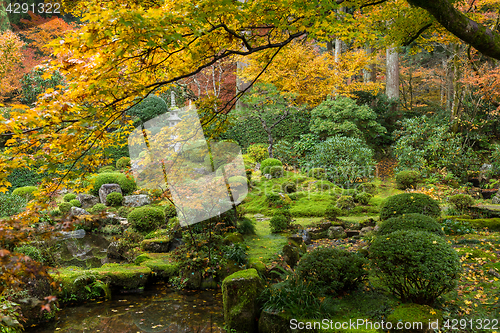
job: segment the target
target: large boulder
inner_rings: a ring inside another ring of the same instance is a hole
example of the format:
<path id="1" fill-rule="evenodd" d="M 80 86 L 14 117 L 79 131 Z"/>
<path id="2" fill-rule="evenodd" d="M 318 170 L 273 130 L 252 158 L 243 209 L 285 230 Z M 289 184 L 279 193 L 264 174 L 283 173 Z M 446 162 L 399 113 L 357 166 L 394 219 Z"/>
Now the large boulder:
<path id="1" fill-rule="evenodd" d="M 138 207 L 150 204 L 151 203 L 151 199 L 148 195 L 142 194 L 138 195 L 134 195 L 124 196 L 124 199 L 123 206 L 132 207 Z"/>
<path id="2" fill-rule="evenodd" d="M 169 252 L 170 248 L 171 241 L 170 238 L 157 238 L 153 239 L 146 239 L 141 242 L 141 247 L 144 251 L 148 252 L 159 253 L 164 253 Z"/>
<path id="3" fill-rule="evenodd" d="M 86 209 L 93 207 L 95 204 L 99 203 L 99 198 L 95 196 L 88 194 L 78 194 L 77 198 L 80 202 L 82 206 L 81 208 Z"/>
<path id="4" fill-rule="evenodd" d="M 343 227 L 341 226 L 333 226 L 328 229 L 328 238 L 333 239 L 337 239 L 346 238 L 347 236 L 347 235 Z"/>
<path id="5" fill-rule="evenodd" d="M 259 312 L 259 308 L 257 302 L 258 297 L 263 288 L 263 284 L 256 269 L 250 269 L 239 271 L 226 277 L 222 284 L 224 315 L 225 322 L 229 330 L 233 330 L 236 332 L 241 332 L 252 333 L 257 332 L 257 323 L 256 319 Z"/>
<path id="6" fill-rule="evenodd" d="M 276 313 L 269 311 L 263 310 L 260 316 L 258 323 L 258 329 L 259 333 L 291 333 L 292 331 L 290 321 L 290 319 L 286 317 L 284 313 Z"/>
<path id="7" fill-rule="evenodd" d="M 492 199 L 492 204 L 500 204 L 500 195 L 497 191 L 497 193 Z"/>
<path id="8" fill-rule="evenodd" d="M 99 192 L 99 194 L 100 202 L 106 205 L 107 205 L 106 199 L 107 195 L 108 195 L 113 192 L 117 192 L 123 195 L 121 187 L 117 184 L 104 184 L 100 187 Z"/>
<path id="9" fill-rule="evenodd" d="M 86 215 L 90 215 L 90 213 L 85 210 L 85 209 L 77 207 L 71 207 L 70 212 L 70 216 L 77 216 Z"/>

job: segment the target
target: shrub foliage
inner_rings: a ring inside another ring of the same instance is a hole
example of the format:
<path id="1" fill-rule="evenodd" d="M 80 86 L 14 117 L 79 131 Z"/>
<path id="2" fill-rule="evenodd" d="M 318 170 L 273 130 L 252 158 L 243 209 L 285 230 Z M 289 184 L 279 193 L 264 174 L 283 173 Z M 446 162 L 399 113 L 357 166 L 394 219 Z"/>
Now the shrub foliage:
<path id="1" fill-rule="evenodd" d="M 384 221 L 380 226 L 378 233 L 380 235 L 387 235 L 393 232 L 401 230 L 408 230 L 425 231 L 433 233 L 440 236 L 444 236 L 444 233 L 442 229 L 440 224 L 432 217 L 417 213 L 412 213 L 410 214 L 405 214 L 395 217 L 390 218 Z"/>
<path id="2" fill-rule="evenodd" d="M 381 207 L 380 218 L 383 220 L 404 214 L 419 213 L 436 218 L 440 217 L 440 208 L 438 202 L 425 194 L 419 193 L 404 193 L 388 197 L 383 203 Z"/>

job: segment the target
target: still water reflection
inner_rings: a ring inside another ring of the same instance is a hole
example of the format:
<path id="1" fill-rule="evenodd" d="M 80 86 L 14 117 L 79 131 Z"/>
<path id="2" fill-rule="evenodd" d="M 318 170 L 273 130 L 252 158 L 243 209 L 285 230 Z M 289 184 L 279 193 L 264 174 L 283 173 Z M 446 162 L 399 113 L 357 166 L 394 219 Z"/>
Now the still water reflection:
<path id="1" fill-rule="evenodd" d="M 93 332 L 108 333 L 177 332 L 217 333 L 224 332 L 223 328 L 222 295 L 220 290 L 200 291 L 175 291 L 161 284 L 152 286 L 142 294 L 114 294 L 113 300 L 81 305 L 74 307 L 67 307 L 60 312 L 56 320 L 43 326 L 28 328 L 25 332 L 50 333 L 56 332 L 73 333 Z"/>

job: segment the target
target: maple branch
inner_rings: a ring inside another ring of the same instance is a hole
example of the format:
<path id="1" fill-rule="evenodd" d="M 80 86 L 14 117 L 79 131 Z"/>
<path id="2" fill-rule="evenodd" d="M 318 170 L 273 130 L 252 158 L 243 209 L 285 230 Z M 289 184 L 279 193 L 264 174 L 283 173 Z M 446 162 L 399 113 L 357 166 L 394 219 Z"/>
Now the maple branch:
<path id="1" fill-rule="evenodd" d="M 379 0 L 381 1 L 377 1 L 372 3 L 365 4 L 360 6 L 359 8 L 362 9 L 366 7 L 377 5 L 388 1 L 386 0 Z"/>
<path id="2" fill-rule="evenodd" d="M 500 34 L 496 31 L 492 30 L 477 22 L 472 20 L 454 7 L 452 3 L 447 0 L 407 0 L 411 5 L 422 8 L 429 12 L 446 29 L 454 35 L 475 48 L 480 52 L 487 56 L 500 60 Z"/>
<path id="3" fill-rule="evenodd" d="M 420 29 L 408 40 L 404 42 L 403 42 L 402 46 L 408 46 L 412 43 L 426 30 L 433 25 L 431 24 L 433 23 L 428 23 Z"/>

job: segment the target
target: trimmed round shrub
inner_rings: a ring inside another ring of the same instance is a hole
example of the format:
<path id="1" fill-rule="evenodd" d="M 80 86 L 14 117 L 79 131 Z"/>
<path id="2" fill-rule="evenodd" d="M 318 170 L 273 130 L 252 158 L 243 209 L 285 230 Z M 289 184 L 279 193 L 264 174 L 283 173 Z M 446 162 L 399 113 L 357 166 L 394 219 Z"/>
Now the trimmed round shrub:
<path id="1" fill-rule="evenodd" d="M 293 193 L 297 191 L 296 183 L 292 182 L 286 182 L 282 184 L 281 187 L 282 192 L 287 193 Z"/>
<path id="2" fill-rule="evenodd" d="M 72 206 L 73 205 L 69 202 L 63 202 L 58 205 L 58 207 L 59 211 L 63 213 L 68 213 L 70 210 Z"/>
<path id="3" fill-rule="evenodd" d="M 130 157 L 120 157 L 116 162 L 116 167 L 119 171 L 120 170 L 124 168 L 132 166 L 131 165 L 131 161 Z"/>
<path id="4" fill-rule="evenodd" d="M 331 205 L 327 206 L 325 214 L 326 218 L 330 220 L 336 220 L 338 216 L 339 216 L 342 214 L 342 210 L 338 207 L 333 204 L 329 204 Z"/>
<path id="5" fill-rule="evenodd" d="M 71 203 L 72 207 L 80 207 L 82 206 L 79 200 L 77 199 L 72 199 L 74 200 L 70 200 L 70 205 Z"/>
<path id="6" fill-rule="evenodd" d="M 284 231 L 288 226 L 288 218 L 281 214 L 276 214 L 271 218 L 270 223 L 271 232 L 274 233 L 278 233 Z"/>
<path id="7" fill-rule="evenodd" d="M 107 210 L 107 206 L 101 203 L 98 203 L 89 209 L 87 210 L 92 214 L 98 214 Z"/>
<path id="8" fill-rule="evenodd" d="M 464 194 L 456 194 L 458 195 L 454 195 L 449 198 L 449 202 L 458 210 L 462 211 L 474 205 L 474 200 L 470 195 Z"/>
<path id="9" fill-rule="evenodd" d="M 326 178 L 326 174 L 324 168 L 313 168 L 309 170 L 307 174 L 309 177 L 313 177 L 317 179 L 324 179 Z"/>
<path id="10" fill-rule="evenodd" d="M 93 177 L 95 180 L 94 185 L 90 192 L 94 195 L 98 196 L 99 191 L 100 187 L 104 184 L 119 184 L 122 190 L 125 195 L 129 194 L 136 190 L 137 188 L 136 184 L 133 178 L 129 178 L 125 175 L 118 172 L 112 173 L 102 173 L 97 175 Z"/>
<path id="11" fill-rule="evenodd" d="M 336 294 L 342 291 L 354 290 L 366 277 L 368 272 L 363 268 L 368 264 L 368 260 L 359 254 L 335 248 L 317 248 L 302 257 L 298 264 L 296 271 L 300 279 L 310 283 L 320 290 L 327 293 Z"/>
<path id="12" fill-rule="evenodd" d="M 9 217 L 21 213 L 24 209 L 27 203 L 27 198 L 17 195 L 6 193 L 0 193 L 0 217 Z"/>
<path id="13" fill-rule="evenodd" d="M 68 193 L 63 196 L 63 200 L 66 202 L 71 202 L 71 200 L 73 200 L 77 198 L 76 194 L 72 193 Z"/>
<path id="14" fill-rule="evenodd" d="M 110 166 L 105 166 L 100 168 L 99 170 L 98 168 L 98 173 L 107 173 L 112 172 L 116 170 L 114 166 L 108 165 Z"/>
<path id="15" fill-rule="evenodd" d="M 432 217 L 417 213 L 412 213 L 410 214 L 405 214 L 385 220 L 380 226 L 378 233 L 380 235 L 387 235 L 393 232 L 401 230 L 407 230 L 426 231 L 440 236 L 444 236 L 444 233 L 440 224 Z"/>
<path id="16" fill-rule="evenodd" d="M 25 187 L 20 187 L 13 190 L 12 194 L 15 195 L 17 195 L 26 198 L 28 201 L 34 199 L 34 194 L 32 193 L 39 189 L 35 186 L 23 186 Z"/>
<path id="17" fill-rule="evenodd" d="M 140 232 L 146 233 L 151 231 L 157 228 L 165 222 L 165 214 L 162 209 L 157 208 L 149 206 L 142 206 L 144 207 L 139 207 L 130 212 L 127 218 L 129 222 L 134 228 Z"/>
<path id="18" fill-rule="evenodd" d="M 250 145 L 247 149 L 247 153 L 251 158 L 257 162 L 260 162 L 270 157 L 267 148 L 269 147 L 265 144 L 259 143 L 256 144 Z"/>
<path id="19" fill-rule="evenodd" d="M 164 213 L 167 219 L 169 219 L 177 216 L 177 212 L 175 206 L 171 204 L 169 204 L 165 207 L 164 212 Z"/>
<path id="20" fill-rule="evenodd" d="M 336 206 L 341 209 L 344 209 L 349 210 L 355 207 L 355 205 L 354 200 L 352 196 L 343 195 L 341 196 L 340 196 L 336 203 Z"/>
<path id="21" fill-rule="evenodd" d="M 404 190 L 408 188 L 416 188 L 417 185 L 421 178 L 421 176 L 419 172 L 414 170 L 403 170 L 396 174 L 396 183 L 398 188 L 402 190 Z"/>
<path id="22" fill-rule="evenodd" d="M 382 237 L 376 237 L 370 248 L 370 258 L 377 273 L 381 280 L 393 294 L 401 298 L 403 302 L 432 305 L 439 296 L 456 288 L 461 270 L 460 260 L 458 254 L 444 238 L 425 231 L 401 230 Z"/>
<path id="23" fill-rule="evenodd" d="M 268 158 L 264 160 L 263 160 L 260 168 L 262 175 L 267 174 L 272 174 L 274 168 L 271 167 L 282 167 L 282 162 L 277 159 L 272 158 Z"/>
<path id="24" fill-rule="evenodd" d="M 359 203 L 363 205 L 368 205 L 369 201 L 372 197 L 373 196 L 369 193 L 365 192 L 359 192 L 354 195 L 354 200 Z"/>
<path id="25" fill-rule="evenodd" d="M 112 192 L 108 194 L 106 198 L 106 202 L 108 206 L 112 206 L 114 207 L 121 206 L 123 202 L 123 197 L 121 193 L 117 192 Z"/>
<path id="26" fill-rule="evenodd" d="M 421 193 L 405 193 L 388 197 L 383 203 L 381 207 L 380 216 L 381 220 L 386 220 L 386 219 L 404 214 L 419 213 L 433 217 L 438 218 L 441 213 L 439 205 L 437 201 L 426 195 Z"/>

